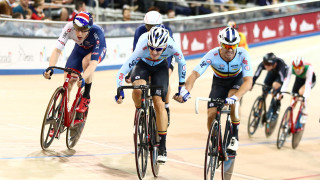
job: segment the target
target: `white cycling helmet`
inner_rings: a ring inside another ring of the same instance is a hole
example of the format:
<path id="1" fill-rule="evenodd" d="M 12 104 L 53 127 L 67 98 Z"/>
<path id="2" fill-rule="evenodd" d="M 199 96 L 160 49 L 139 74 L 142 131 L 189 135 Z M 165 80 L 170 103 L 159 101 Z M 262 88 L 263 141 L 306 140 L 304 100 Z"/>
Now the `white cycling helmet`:
<path id="1" fill-rule="evenodd" d="M 240 38 L 239 34 L 237 30 L 231 27 L 226 27 L 226 28 L 219 32 L 218 39 L 220 44 L 222 43 L 228 45 L 234 45 L 239 43 L 240 42 Z"/>
<path id="2" fill-rule="evenodd" d="M 298 56 L 294 58 L 293 57 L 292 64 L 294 67 L 300 67 L 304 65 L 304 58 L 300 56 Z"/>
<path id="3" fill-rule="evenodd" d="M 162 26 L 163 25 L 160 25 L 152 27 L 148 33 L 148 45 L 157 48 L 164 48 L 167 44 L 167 43 L 169 36 L 169 31 Z"/>
<path id="4" fill-rule="evenodd" d="M 159 12 L 155 11 L 149 11 L 149 12 L 145 14 L 144 21 L 145 24 L 155 25 L 162 24 L 162 16 Z"/>

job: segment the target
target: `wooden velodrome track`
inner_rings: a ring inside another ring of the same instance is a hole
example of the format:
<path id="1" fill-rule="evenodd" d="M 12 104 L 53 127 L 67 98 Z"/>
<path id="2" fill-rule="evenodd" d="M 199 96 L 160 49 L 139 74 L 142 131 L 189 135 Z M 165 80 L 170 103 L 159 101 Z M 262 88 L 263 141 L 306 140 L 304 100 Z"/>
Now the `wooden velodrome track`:
<path id="1" fill-rule="evenodd" d="M 114 100 L 117 69 L 110 71 L 96 72 L 92 89 L 90 109 L 86 126 L 79 142 L 73 150 L 67 150 L 65 143 L 65 133 L 59 140 L 55 140 L 48 151 L 42 151 L 39 143 L 41 124 L 48 101 L 56 87 L 62 85 L 63 79 L 62 74 L 55 74 L 51 80 L 46 80 L 40 75 L 8 76 L 0 76 L 1 85 L 0 92 L 0 179 L 76 179 L 106 179 L 111 180 L 126 179 L 137 179 L 134 157 L 133 140 L 133 122 L 134 108 L 131 96 L 131 92 L 127 91 L 124 103 L 119 106 Z M 247 123 L 248 115 L 254 100 L 261 92 L 261 86 L 255 86 L 253 90 L 245 95 L 241 109 L 240 144 L 232 179 L 320 179 L 320 104 L 320 87 L 319 82 L 312 91 L 308 109 L 309 117 L 303 137 L 299 146 L 295 151 L 291 147 L 291 136 L 281 151 L 276 148 L 276 139 L 279 123 L 276 130 L 270 138 L 265 137 L 263 128 L 259 128 L 253 137 L 249 138 L 247 134 Z M 203 179 L 204 150 L 207 136 L 206 121 L 206 102 L 200 102 L 200 114 L 195 114 L 195 97 L 207 97 L 211 86 L 212 71 L 209 67 L 197 82 L 192 92 L 192 99 L 183 105 L 171 100 L 171 125 L 168 130 L 167 146 L 168 152 L 168 161 L 165 166 L 161 166 L 159 180 L 192 180 Z M 291 57 L 298 55 L 304 56 L 306 60 L 312 63 L 319 78 L 320 62 L 319 64 L 320 35 L 306 38 L 283 42 L 249 49 L 254 71 L 265 53 L 272 51 L 288 63 Z M 175 70 L 170 81 L 173 88 L 172 94 L 176 92 L 177 82 L 177 70 Z M 188 75 L 200 60 L 199 59 L 187 61 Z M 290 97 L 286 96 L 282 102 L 280 119 L 289 103 Z M 147 175 L 145 179 L 153 179 L 149 164 Z M 257 81 L 264 82 L 265 70 Z M 290 92 L 294 79 L 293 78 L 290 85 Z"/>

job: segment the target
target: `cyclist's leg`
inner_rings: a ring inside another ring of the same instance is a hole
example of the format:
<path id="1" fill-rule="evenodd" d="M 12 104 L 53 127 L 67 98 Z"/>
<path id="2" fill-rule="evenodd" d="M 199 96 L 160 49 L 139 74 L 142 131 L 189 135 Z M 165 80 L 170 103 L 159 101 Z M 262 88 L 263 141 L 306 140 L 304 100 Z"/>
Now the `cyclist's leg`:
<path id="1" fill-rule="evenodd" d="M 150 73 L 150 69 L 151 67 L 143 61 L 139 61 L 134 68 L 131 73 L 131 81 L 133 85 L 146 85 L 149 80 Z M 132 97 L 136 108 L 140 108 L 141 106 L 141 90 L 139 89 L 134 89 L 132 92 Z"/>
<path id="2" fill-rule="evenodd" d="M 168 86 L 168 91 L 166 97 L 165 106 L 166 112 L 167 110 L 168 122 L 168 127 L 170 124 L 170 115 L 169 102 L 171 98 L 170 97 L 170 93 L 171 91 L 170 80 Z M 170 62 L 168 71 L 169 75 L 169 79 L 173 71 L 173 67 L 171 63 Z"/>

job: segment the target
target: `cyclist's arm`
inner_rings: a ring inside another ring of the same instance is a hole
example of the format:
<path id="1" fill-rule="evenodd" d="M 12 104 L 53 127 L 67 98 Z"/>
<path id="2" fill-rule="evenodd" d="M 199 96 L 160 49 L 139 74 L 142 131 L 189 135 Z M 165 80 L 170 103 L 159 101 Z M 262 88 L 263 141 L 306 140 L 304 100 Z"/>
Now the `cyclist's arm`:
<path id="1" fill-rule="evenodd" d="M 284 62 L 285 61 L 282 61 L 283 63 L 280 64 L 280 61 L 279 63 L 280 67 L 278 71 L 280 78 L 280 80 L 283 84 L 284 79 L 287 74 L 287 66 Z"/>
<path id="2" fill-rule="evenodd" d="M 242 59 L 241 63 L 242 67 L 242 74 L 244 82 L 243 83 L 240 87 L 238 91 L 234 94 L 239 99 L 249 90 L 252 88 L 253 84 L 253 72 L 252 68 L 251 61 L 249 54 L 246 50 L 244 50 L 241 59 Z"/>
<path id="3" fill-rule="evenodd" d="M 59 57 L 61 53 L 61 50 L 57 48 L 55 48 L 52 52 L 51 57 L 50 55 L 49 66 L 55 66 L 57 63 Z"/>
<path id="4" fill-rule="evenodd" d="M 188 91 L 189 91 L 190 93 L 193 88 L 195 82 L 200 76 L 200 74 L 196 71 L 194 69 L 187 79 L 185 86 Z"/>
<path id="5" fill-rule="evenodd" d="M 288 72 L 285 78 L 281 87 L 280 93 L 281 92 L 285 92 L 286 91 L 291 78 L 292 72 L 292 64 L 288 70 Z"/>
<path id="6" fill-rule="evenodd" d="M 253 77 L 251 76 L 245 76 L 247 77 L 243 77 L 244 82 L 243 83 L 240 87 L 238 91 L 234 94 L 239 99 L 249 90 L 251 89 L 252 85 Z"/>
<path id="7" fill-rule="evenodd" d="M 312 66 L 310 64 L 306 74 L 305 89 L 304 93 L 303 95 L 306 100 L 309 97 L 311 89 L 312 83 L 312 79 L 314 71 Z"/>
<path id="8" fill-rule="evenodd" d="M 253 80 L 252 86 L 254 86 L 254 85 L 256 81 L 259 77 L 263 69 L 265 69 L 263 63 L 260 63 L 254 75 Z"/>
<path id="9" fill-rule="evenodd" d="M 186 69 L 186 62 L 181 50 L 173 40 L 170 36 L 168 45 L 171 44 L 172 46 L 172 53 L 175 57 L 175 59 L 178 64 L 179 83 L 179 85 L 181 85 L 185 83 Z M 170 46 L 167 48 L 171 48 Z"/>

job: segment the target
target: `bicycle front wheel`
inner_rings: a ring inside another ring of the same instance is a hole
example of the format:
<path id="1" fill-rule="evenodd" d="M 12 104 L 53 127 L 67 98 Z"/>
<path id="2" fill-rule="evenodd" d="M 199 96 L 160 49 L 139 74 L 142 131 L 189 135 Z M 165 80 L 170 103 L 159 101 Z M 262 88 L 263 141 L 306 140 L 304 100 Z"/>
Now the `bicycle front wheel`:
<path id="1" fill-rule="evenodd" d="M 147 168 L 148 154 L 149 149 L 148 144 L 148 134 L 147 123 L 146 114 L 144 109 L 139 109 L 136 114 L 134 126 L 134 140 L 135 152 L 135 156 L 136 168 L 139 179 L 141 179 L 145 176 Z"/>
<path id="2" fill-rule="evenodd" d="M 279 129 L 277 139 L 277 148 L 280 149 L 284 144 L 288 135 L 290 132 L 290 126 L 291 128 L 290 119 L 291 118 L 290 115 L 292 110 L 291 107 L 288 107 L 285 112 L 282 119 Z"/>
<path id="3" fill-rule="evenodd" d="M 64 120 L 64 95 L 65 91 L 63 87 L 62 86 L 57 88 L 55 92 L 53 94 L 48 104 L 44 117 L 41 131 L 40 140 L 41 148 L 44 150 L 48 148 L 52 143 L 54 139 L 59 137 L 59 130 L 61 125 Z"/>
<path id="4" fill-rule="evenodd" d="M 251 137 L 256 131 L 259 125 L 259 123 L 261 120 L 264 109 L 264 105 L 265 105 L 262 97 L 260 95 L 255 101 L 251 109 L 251 113 L 250 111 L 248 122 L 247 129 L 249 137 Z"/>
<path id="5" fill-rule="evenodd" d="M 304 128 L 305 124 L 301 124 L 300 122 L 301 116 L 300 114 L 299 118 L 296 123 L 295 127 L 295 131 L 292 136 L 292 148 L 295 149 L 297 148 L 302 138 L 303 132 L 304 132 Z"/>
<path id="6" fill-rule="evenodd" d="M 219 148 L 219 126 L 218 121 L 214 120 L 210 128 L 209 134 L 208 135 L 205 153 L 204 172 L 204 179 L 207 180 L 212 180 L 214 179 L 215 171 L 216 170 L 218 166 Z"/>
<path id="7" fill-rule="evenodd" d="M 159 149 L 158 143 L 159 139 L 158 132 L 157 134 L 156 118 L 155 113 L 153 108 L 150 108 L 149 123 L 150 146 L 150 156 L 152 172 L 155 178 L 156 177 L 158 176 L 160 166 L 157 161 Z"/>

